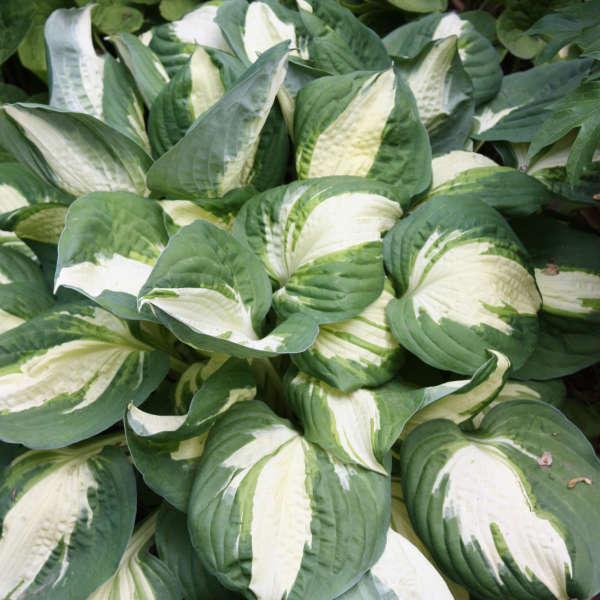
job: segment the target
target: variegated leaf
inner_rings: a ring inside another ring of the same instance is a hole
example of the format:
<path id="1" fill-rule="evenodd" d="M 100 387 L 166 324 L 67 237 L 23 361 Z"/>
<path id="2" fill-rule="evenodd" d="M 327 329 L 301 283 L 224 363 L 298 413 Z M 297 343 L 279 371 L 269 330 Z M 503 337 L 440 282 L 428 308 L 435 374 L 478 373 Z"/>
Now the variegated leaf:
<path id="1" fill-rule="evenodd" d="M 472 373 L 485 361 L 487 349 L 494 349 L 506 355 L 515 369 L 520 368 L 532 352 L 537 339 L 537 314 L 541 301 L 524 249 L 504 219 L 494 210 L 478 200 L 461 197 L 449 201 L 445 198 L 433 198 L 397 224 L 385 238 L 384 257 L 399 297 L 388 305 L 387 314 L 392 331 L 403 346 L 431 365 L 459 373 Z"/>
<path id="2" fill-rule="evenodd" d="M 298 312 L 311 315 L 320 323 L 331 323 L 357 316 L 381 295 L 384 279 L 381 257 L 381 235 L 393 226 L 403 213 L 399 198 L 406 199 L 393 188 L 381 183 L 360 178 L 344 177 L 329 177 L 292 183 L 256 196 L 244 205 L 236 220 L 234 234 L 248 244 L 261 259 L 269 275 L 279 288 L 273 298 L 275 309 L 279 315 L 284 316 Z"/>
<path id="3" fill-rule="evenodd" d="M 218 9 L 218 2 L 206 2 L 201 6 L 185 15 L 179 20 L 170 23 L 166 23 L 153 28 L 147 41 L 150 48 L 159 58 L 170 76 L 173 77 L 178 70 L 188 59 L 198 46 L 220 49 L 226 52 L 230 50 L 221 30 L 215 21 Z"/>
<path id="4" fill-rule="evenodd" d="M 395 62 L 415 97 L 420 119 L 427 129 L 433 154 L 464 148 L 470 133 L 472 116 L 474 111 L 473 88 L 471 81 L 463 67 L 459 55 L 457 36 L 451 36 L 427 45 L 414 59 L 397 58 Z"/>
<path id="5" fill-rule="evenodd" d="M 388 34 L 384 39 L 384 43 L 390 55 L 413 59 L 431 41 L 442 40 L 456 35 L 459 54 L 465 70 L 472 81 L 474 101 L 478 105 L 494 97 L 498 92 L 502 79 L 502 71 L 500 67 L 500 57 L 491 42 L 483 35 L 465 18 L 456 13 L 433 13 L 402 26 Z"/>
<path id="6" fill-rule="evenodd" d="M 178 142 L 186 133 L 192 124 L 224 95 L 226 90 L 231 88 L 244 71 L 244 67 L 240 61 L 225 52 L 199 46 L 183 66 L 177 72 L 172 79 L 157 96 L 150 111 L 148 126 L 151 145 L 155 156 L 161 156 Z"/>
<path id="7" fill-rule="evenodd" d="M 401 478 L 404 496 L 413 525 L 434 558 L 448 576 L 467 587 L 474 596 L 500 600 L 509 597 L 515 600 L 589 598 L 600 588 L 600 574 L 594 566 L 600 547 L 600 520 L 597 487 L 600 476 L 600 461 L 581 432 L 556 409 L 543 402 L 517 401 L 499 405 L 489 412 L 475 432 L 465 433 L 449 420 L 431 421 L 414 430 L 402 445 Z"/>
<path id="8" fill-rule="evenodd" d="M 165 505 L 159 510 L 155 541 L 159 557 L 166 563 L 179 580 L 185 598 L 192 600 L 241 600 L 241 596 L 234 592 L 223 587 L 213 574 L 209 573 L 199 558 L 191 543 L 188 532 L 186 515 L 179 511 L 169 508 Z"/>
<path id="9" fill-rule="evenodd" d="M 52 600 L 87 597 L 94 589 L 111 575 L 117 567 L 134 525 L 136 502 L 135 478 L 131 467 L 123 452 L 113 446 L 121 439 L 98 438 L 85 445 L 53 451 L 31 451 L 16 457 L 5 473 L 0 488 L 0 562 L 3 568 L 0 580 L 0 595 L 4 598 L 42 598 Z"/>
<path id="10" fill-rule="evenodd" d="M 62 286 L 79 291 L 119 317 L 128 319 L 153 318 L 149 311 L 144 315 L 137 312 L 137 295 L 149 276 L 153 267 L 168 241 L 163 212 L 157 202 L 128 193 L 120 192 L 99 192 L 89 194 L 75 201 L 69 209 L 65 227 L 60 239 L 55 279 L 55 290 Z"/>
<path id="11" fill-rule="evenodd" d="M 282 182 L 287 162 L 288 141 L 286 127 L 278 107 L 272 109 L 276 96 L 285 76 L 287 60 L 287 43 L 283 43 L 264 53 L 220 99 L 198 118 L 182 139 L 156 161 L 148 171 L 148 185 L 153 192 L 175 198 L 220 198 L 228 192 L 251 184 L 258 189 L 265 189 Z"/>
<path id="12" fill-rule="evenodd" d="M 555 103 L 566 94 L 576 88 L 589 72 L 593 62 L 588 59 L 578 59 L 537 66 L 524 71 L 515 72 L 502 78 L 502 85 L 498 94 L 494 99 L 480 107 L 475 116 L 476 124 L 474 138 L 481 140 L 507 140 L 513 142 L 528 142 L 532 140 Z"/>
<path id="13" fill-rule="evenodd" d="M 7 332 L 48 309 L 53 305 L 54 301 L 45 281 L 39 264 L 15 248 L 2 245 L 0 249 L 0 334 Z"/>
<path id="14" fill-rule="evenodd" d="M 534 269 L 536 281 L 542 300 L 539 342 L 532 356 L 517 374 L 518 378 L 533 379 L 551 379 L 573 373 L 600 360 L 600 241 L 596 235 L 570 227 L 567 223 L 546 217 L 536 217 L 513 222 L 513 227 L 529 252 Z"/>
<path id="15" fill-rule="evenodd" d="M 144 125 L 143 109 L 133 81 L 124 65 L 113 58 L 110 54 L 98 55 L 93 44 L 91 26 L 92 4 L 79 9 L 59 9 L 54 11 L 45 23 L 45 34 L 50 84 L 50 106 L 59 109 L 76 113 L 86 113 L 106 123 L 129 137 L 145 149 L 149 151 L 149 144 Z"/>
<path id="16" fill-rule="evenodd" d="M 293 371 L 288 373 L 286 389 L 288 401 L 303 425 L 305 438 L 318 444 L 345 462 L 355 463 L 378 472 L 385 473 L 384 461 L 387 454 L 400 435 L 425 421 L 438 418 L 449 418 L 458 423 L 469 419 L 493 400 L 503 386 L 509 365 L 505 357 L 494 352 L 491 357 L 477 370 L 471 379 L 446 382 L 436 386 L 420 387 L 402 380 L 396 380 L 374 389 L 361 389 L 345 393 L 303 373 Z"/>
<path id="17" fill-rule="evenodd" d="M 0 336 L 0 439 L 20 443 L 35 448 L 49 448 L 60 447 L 82 440 L 107 428 L 121 418 L 128 403 L 137 404 L 143 401 L 165 376 L 169 365 L 167 356 L 135 338 L 126 324 L 103 309 L 81 304 L 59 305 Z"/>
<path id="18" fill-rule="evenodd" d="M 205 221 L 197 221 L 175 233 L 139 294 L 139 307 L 148 306 L 158 319 L 181 340 L 197 348 L 243 357 L 254 356 L 273 356 L 278 354 L 303 352 L 315 341 L 319 327 L 309 315 L 293 314 L 263 338 L 264 321 L 271 305 L 271 285 L 261 262 L 251 251 L 228 233 Z"/>
<path id="19" fill-rule="evenodd" d="M 44 180 L 74 196 L 80 196 L 93 191 L 127 191 L 143 195 L 147 194 L 145 174 L 152 160 L 140 146 L 128 137 L 90 115 L 60 110 L 41 105 L 19 103 L 3 106 L 0 110 L 0 134 L 10 146 L 13 154 Z"/>
<path id="20" fill-rule="evenodd" d="M 155 100 L 165 86 L 169 81 L 169 77 L 158 57 L 137 37 L 125 31 L 109 37 L 115 45 L 121 59 L 130 72 L 147 107 L 151 108 Z"/>
<path id="21" fill-rule="evenodd" d="M 89 596 L 88 600 L 112 600 L 116 598 L 122 599 L 149 600 L 180 600 L 182 596 L 181 586 L 176 576 L 165 563 L 149 552 L 149 548 L 153 543 L 156 531 L 158 514 L 154 513 L 137 526 L 126 547 L 117 570 L 114 574 Z"/>
<path id="22" fill-rule="evenodd" d="M 403 361 L 404 352 L 392 334 L 387 322 L 385 311 L 388 303 L 393 299 L 393 288 L 387 280 L 380 296 L 357 316 L 346 320 L 319 326 L 319 334 L 315 342 L 307 351 L 293 356 L 292 360 L 298 369 L 322 380 L 334 387 L 346 392 L 363 387 L 380 385 L 391 379 Z"/>
<path id="23" fill-rule="evenodd" d="M 383 549 L 389 518 L 389 477 L 358 467 L 343 464 L 317 446 L 306 440 L 262 403 L 253 401 L 239 404 L 231 408 L 212 429 L 200 462 L 189 505 L 188 524 L 193 544 L 205 565 L 228 587 L 242 592 L 246 597 L 264 600 L 297 600 L 309 598 L 334 598 L 353 585 L 376 561 Z"/>
<path id="24" fill-rule="evenodd" d="M 184 373 L 176 391 L 176 407 L 180 408 L 177 396 L 190 376 L 195 389 L 187 413 L 159 415 L 151 414 L 133 406 L 129 408 L 126 419 L 127 440 L 135 465 L 142 474 L 146 484 L 179 510 L 186 511 L 198 462 L 202 454 L 208 433 L 217 418 L 236 403 L 253 399 L 256 394 L 256 384 L 249 367 L 245 362 L 232 358 L 225 362 L 214 359 L 205 364 L 199 362 Z"/>
<path id="25" fill-rule="evenodd" d="M 302 88 L 297 96 L 294 126 L 294 137 L 296 144 L 296 170 L 300 179 L 337 175 L 358 176 L 379 180 L 398 187 L 409 197 L 423 191 L 429 186 L 431 175 L 430 170 L 431 150 L 426 129 L 419 119 L 419 115 L 413 95 L 397 69 L 392 68 L 379 72 L 356 72 L 344 75 L 319 78 Z"/>
<path id="26" fill-rule="evenodd" d="M 425 556 L 407 539 L 390 528 L 387 533 L 386 544 L 382 555 L 368 573 L 352 588 L 340 596 L 338 600 L 455 600 L 443 578 Z"/>

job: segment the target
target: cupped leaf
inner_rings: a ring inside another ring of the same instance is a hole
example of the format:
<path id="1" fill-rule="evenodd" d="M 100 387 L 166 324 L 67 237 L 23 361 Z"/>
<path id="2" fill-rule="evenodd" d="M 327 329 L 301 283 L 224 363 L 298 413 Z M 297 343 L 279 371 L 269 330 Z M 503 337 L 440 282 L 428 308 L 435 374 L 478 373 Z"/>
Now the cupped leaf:
<path id="1" fill-rule="evenodd" d="M 389 518 L 389 477 L 364 469 L 343 464 L 317 446 L 307 441 L 261 402 L 248 402 L 233 406 L 212 429 L 201 460 L 189 505 L 188 524 L 193 544 L 205 565 L 228 587 L 242 592 L 249 598 L 298 600 L 308 598 L 334 598 L 352 586 L 376 561 L 383 549 Z"/>
<path id="2" fill-rule="evenodd" d="M 535 178 L 516 169 L 499 166 L 484 166 L 471 168 L 461 172 L 456 177 L 433 189 L 429 192 L 429 197 L 446 197 L 450 203 L 459 198 L 469 198 L 481 200 L 507 217 L 522 217 L 538 212 L 552 201 L 554 196 L 542 183 Z"/>
<path id="3" fill-rule="evenodd" d="M 125 66 L 117 61 L 109 54 L 99 56 L 93 45 L 91 27 L 91 14 L 93 6 L 89 5 L 79 9 L 61 9 L 54 11 L 45 23 L 45 33 L 48 63 L 50 96 L 50 106 L 75 113 L 86 113 L 108 124 L 129 137 L 143 148 L 148 149 L 149 145 L 144 125 L 142 107 L 133 82 Z"/>
<path id="4" fill-rule="evenodd" d="M 30 451 L 15 459 L 5 473 L 0 488 L 0 561 L 4 570 L 0 582 L 0 595 L 4 598 L 25 598 L 42 597 L 51 600 L 86 597 L 115 571 L 135 523 L 136 491 L 133 471 L 123 452 L 113 446 L 115 440 L 101 438 L 86 445 L 54 451 Z"/>
<path id="5" fill-rule="evenodd" d="M 82 440 L 107 428 L 121 418 L 128 403 L 140 404 L 165 376 L 169 365 L 166 355 L 146 345 L 134 337 L 125 323 L 104 310 L 82 304 L 56 305 L 56 307 L 1 335 L 0 342 L 0 438 L 5 441 L 16 442 L 35 448 L 49 448 L 60 447 Z"/>
<path id="6" fill-rule="evenodd" d="M 391 68 L 381 72 L 355 72 L 351 74 L 319 78 L 302 88 L 297 96 L 294 126 L 294 137 L 296 144 L 296 169 L 300 179 L 337 175 L 359 176 L 380 180 L 398 187 L 410 197 L 426 189 L 430 182 L 431 150 L 426 130 L 420 120 L 413 95 L 398 70 Z"/>
<path id="7" fill-rule="evenodd" d="M 159 557 L 166 563 L 179 580 L 185 598 L 191 600 L 240 600 L 241 596 L 221 586 L 217 579 L 207 571 L 193 547 L 190 540 L 187 528 L 187 520 L 184 513 L 163 506 L 159 512 L 155 540 Z"/>
<path id="8" fill-rule="evenodd" d="M 149 276 L 153 267 L 168 241 L 163 212 L 157 202 L 128 193 L 120 192 L 98 192 L 89 194 L 75 201 L 69 209 L 65 227 L 59 242 L 55 281 L 55 289 L 65 287 L 77 290 L 119 317 L 129 319 L 152 318 L 151 312 L 143 315 L 137 311 L 137 295 Z"/>
<path id="9" fill-rule="evenodd" d="M 258 258 L 230 234 L 205 221 L 197 221 L 175 233 L 139 294 L 139 307 L 148 306 L 159 320 L 181 340 L 198 348 L 228 353 L 235 356 L 270 356 L 282 353 L 297 353 L 306 350 L 314 341 L 319 330 L 313 319 L 305 315 L 293 315 L 261 339 L 264 321 L 271 304 L 271 288 L 267 274 Z"/>
<path id="10" fill-rule="evenodd" d="M 472 373 L 484 362 L 488 348 L 504 353 L 517 370 L 532 352 L 536 342 L 538 327 L 536 315 L 541 303 L 534 279 L 526 262 L 524 249 L 506 222 L 495 210 L 472 198 L 459 197 L 450 202 L 447 198 L 433 198 L 397 224 L 384 240 L 384 258 L 399 297 L 388 305 L 387 314 L 392 331 L 402 345 L 432 366 L 460 373 Z"/>
<path id="11" fill-rule="evenodd" d="M 126 32 L 121 32 L 110 37 L 118 52 L 119 56 L 130 72 L 147 107 L 150 108 L 155 100 L 169 80 L 169 76 L 158 58 L 138 37 Z"/>
<path id="12" fill-rule="evenodd" d="M 542 297 L 542 315 L 539 342 L 533 354 L 517 374 L 521 378 L 550 379 L 572 373 L 588 366 L 600 359 L 600 242 L 596 235 L 576 229 L 563 222 L 554 219 L 537 217 L 539 218 L 515 221 L 513 227 L 529 251 L 535 271 L 536 282 Z"/>
<path id="13" fill-rule="evenodd" d="M 246 242 L 262 261 L 269 275 L 279 287 L 273 297 L 274 307 L 280 316 L 301 312 L 312 316 L 320 323 L 331 323 L 357 316 L 380 296 L 384 281 L 381 236 L 403 215 L 396 190 L 384 184 L 362 178 L 342 177 L 330 177 L 297 182 L 257 195 L 244 205 L 237 218 L 234 227 L 235 235 Z"/>
<path id="14" fill-rule="evenodd" d="M 165 563 L 149 552 L 149 548 L 153 543 L 157 527 L 157 520 L 158 514 L 154 513 L 137 526 L 126 547 L 117 570 L 111 577 L 90 595 L 88 600 L 111 600 L 115 598 L 142 598 L 168 600 L 178 600 L 182 597 L 180 584 L 176 576 Z"/>
<path id="15" fill-rule="evenodd" d="M 288 401 L 303 425 L 306 439 L 318 444 L 344 462 L 354 463 L 377 472 L 385 473 L 384 460 L 391 447 L 405 430 L 409 431 L 422 422 L 442 416 L 458 422 L 466 421 L 492 401 L 504 384 L 509 366 L 505 356 L 492 352 L 491 357 L 478 369 L 470 380 L 448 381 L 436 386 L 420 387 L 402 380 L 395 380 L 375 389 L 361 389 L 345 393 L 303 373 L 292 371 L 287 375 L 286 389 Z"/>
<path id="16" fill-rule="evenodd" d="M 179 20 L 157 26 L 150 31 L 149 48 L 158 56 L 171 78 L 188 59 L 198 45 L 228 51 L 230 50 L 221 31 L 215 20 L 218 9 L 218 4 L 213 2 L 206 2 L 201 6 L 185 15 Z"/>
<path id="17" fill-rule="evenodd" d="M 538 132 L 542 124 L 549 116 L 557 101 L 576 88 L 589 72 L 593 61 L 586 59 L 577 59 L 539 66 L 505 76 L 497 96 L 492 100 L 479 108 L 475 116 L 476 126 L 474 137 L 480 140 L 507 140 L 513 142 L 530 142 Z"/>
<path id="18" fill-rule="evenodd" d="M 434 154 L 464 147 L 470 132 L 474 107 L 472 83 L 462 65 L 458 52 L 457 37 L 451 36 L 429 44 L 413 59 L 398 58 L 395 62 L 415 97 L 420 119 L 427 129 Z"/>
<path id="19" fill-rule="evenodd" d="M 128 191 L 142 195 L 147 193 L 145 173 L 151 163 L 150 157 L 134 142 L 128 137 L 90 115 L 64 111 L 41 105 L 20 103 L 3 106 L 0 111 L 0 133 L 10 147 L 13 154 L 44 180 L 77 197 L 94 191 Z"/>
<path id="20" fill-rule="evenodd" d="M 472 594 L 490 599 L 569 598 L 588 598 L 600 589 L 600 572 L 594 567 L 600 544 L 600 519 L 596 488 L 600 475 L 600 462 L 583 434 L 554 407 L 535 401 L 516 401 L 499 405 L 489 413 L 475 432 L 466 434 L 450 421 L 438 420 L 427 423 L 412 432 L 402 446 L 401 477 L 404 496 L 413 525 L 437 562 L 451 578 L 467 587 Z"/>
<path id="21" fill-rule="evenodd" d="M 256 383 L 248 364 L 237 359 L 230 359 L 221 365 L 213 360 L 207 364 L 196 363 L 182 376 L 180 383 L 184 382 L 187 373 L 192 374 L 195 391 L 186 414 L 154 415 L 131 406 L 126 417 L 127 441 L 136 467 L 142 474 L 147 485 L 179 510 L 186 511 L 198 463 L 202 455 L 207 436 L 216 419 L 236 403 L 253 399 L 256 394 Z"/>
<path id="22" fill-rule="evenodd" d="M 414 58 L 421 52 L 426 45 L 432 41 L 445 39 L 451 36 L 457 36 L 457 43 L 459 54 L 465 70 L 472 82 L 473 88 L 473 97 L 477 105 L 494 97 L 497 93 L 502 80 L 502 71 L 500 67 L 500 57 L 491 42 L 483 35 L 466 19 L 455 13 L 448 13 L 444 15 L 437 13 L 419 19 L 402 26 L 388 34 L 384 39 L 384 43 L 390 55 L 406 58 Z"/>
<path id="23" fill-rule="evenodd" d="M 181 67 L 169 83 L 158 96 L 151 109 L 148 123 L 150 140 L 154 154 L 159 157 L 177 143 L 185 134 L 196 119 L 215 104 L 242 74 L 244 70 L 241 62 L 227 53 L 209 48 L 198 47 L 187 62 Z"/>
<path id="24" fill-rule="evenodd" d="M 343 391 L 348 392 L 359 388 L 380 385 L 391 379 L 397 371 L 403 360 L 404 352 L 392 335 L 386 319 L 385 308 L 393 298 L 393 289 L 387 281 L 381 295 L 360 314 L 347 320 L 320 326 L 319 334 L 313 345 L 306 352 L 292 356 L 292 360 L 299 369 Z"/>
<path id="25" fill-rule="evenodd" d="M 181 140 L 153 164 L 148 173 L 148 185 L 154 193 L 179 198 L 219 198 L 232 190 L 253 184 L 260 190 L 281 183 L 287 161 L 287 133 L 281 113 L 275 109 L 268 118 L 278 90 L 285 76 L 287 59 L 287 43 L 283 43 L 266 52 L 252 65 L 231 89 L 207 111 L 199 117 Z"/>
<path id="26" fill-rule="evenodd" d="M 386 544 L 382 555 L 368 573 L 352 588 L 340 596 L 336 600 L 402 600 L 408 597 L 414 600 L 454 600 L 454 597 L 443 578 L 427 558 L 407 539 L 390 528 L 387 533 Z"/>
<path id="27" fill-rule="evenodd" d="M 17 249 L 2 245 L 0 249 L 0 334 L 11 330 L 44 311 L 52 306 L 54 301 L 45 281 L 39 265 Z"/>

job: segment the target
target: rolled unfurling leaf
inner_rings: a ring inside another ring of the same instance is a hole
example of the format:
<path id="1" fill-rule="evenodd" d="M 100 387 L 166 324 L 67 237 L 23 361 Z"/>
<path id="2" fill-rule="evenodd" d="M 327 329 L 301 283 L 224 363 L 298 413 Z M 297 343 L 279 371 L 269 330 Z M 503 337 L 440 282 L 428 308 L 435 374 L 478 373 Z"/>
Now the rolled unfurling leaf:
<path id="1" fill-rule="evenodd" d="M 45 23 L 45 33 L 50 83 L 50 106 L 67 111 L 89 114 L 113 127 L 129 137 L 145 149 L 150 149 L 144 125 L 143 109 L 133 81 L 124 65 L 116 61 L 110 54 L 98 55 L 93 45 L 91 26 L 91 13 L 93 7 L 90 5 L 80 9 L 60 9 L 53 12 Z"/>
<path id="2" fill-rule="evenodd" d="M 450 421 L 438 420 L 424 424 L 411 433 L 402 446 L 401 477 L 404 496 L 413 525 L 436 561 L 452 579 L 462 584 L 477 596 L 501 600 L 509 596 L 518 600 L 532 598 L 587 598 L 600 588 L 600 574 L 594 566 L 599 550 L 600 530 L 596 487 L 600 476 L 600 462 L 583 434 L 554 407 L 535 401 L 516 401 L 499 405 L 489 413 L 475 432 L 466 434 Z M 587 477 L 590 484 L 568 485 L 576 477 Z"/>
<path id="3" fill-rule="evenodd" d="M 215 104 L 243 73 L 244 69 L 241 62 L 227 53 L 209 48 L 198 47 L 187 61 L 158 95 L 151 109 L 148 124 L 151 145 L 155 156 L 161 156 L 182 138 L 196 119 Z"/>
<path id="4" fill-rule="evenodd" d="M 318 446 L 307 441 L 261 402 L 246 402 L 234 406 L 212 429 L 201 460 L 189 505 L 188 526 L 193 543 L 203 562 L 228 587 L 257 598 L 300 600 L 307 598 L 334 598 L 354 584 L 376 561 L 383 549 L 389 518 L 389 477 L 361 468 L 341 463 Z"/>
<path id="5" fill-rule="evenodd" d="M 147 107 L 150 108 L 159 94 L 168 82 L 169 77 L 159 59 L 138 37 L 126 32 L 121 32 L 109 38 L 115 45 L 121 59 L 128 68 Z"/>
<path id="6" fill-rule="evenodd" d="M 485 361 L 487 349 L 494 349 L 506 355 L 515 369 L 520 368 L 532 352 L 537 339 L 537 314 L 541 301 L 532 273 L 527 264 L 524 249 L 506 222 L 496 211 L 477 200 L 469 198 L 433 198 L 397 224 L 385 238 L 384 253 L 386 265 L 396 287 L 398 298 L 388 305 L 387 313 L 392 331 L 402 345 L 432 366 L 460 373 L 472 373 Z"/>
<path id="7" fill-rule="evenodd" d="M 253 185 L 259 189 L 268 188 L 281 182 L 287 161 L 287 133 L 282 116 L 276 109 L 269 115 L 279 89 L 285 76 L 287 57 L 287 43 L 283 43 L 266 52 L 245 73 L 229 91 L 197 120 L 180 141 L 154 163 L 148 172 L 148 185 L 153 192 L 177 198 L 220 198 L 230 191 L 248 185 Z M 269 161 L 265 156 L 266 151 L 269 155 Z"/>
<path id="8" fill-rule="evenodd" d="M 178 579 L 165 563 L 149 552 L 149 547 L 153 544 L 154 536 L 156 532 L 158 515 L 154 513 L 137 526 L 126 547 L 117 570 L 111 577 L 90 595 L 88 600 L 111 600 L 116 597 L 121 598 L 131 598 L 142 597 L 151 599 L 158 598 L 166 600 L 179 600 L 181 596 L 181 588 Z"/>

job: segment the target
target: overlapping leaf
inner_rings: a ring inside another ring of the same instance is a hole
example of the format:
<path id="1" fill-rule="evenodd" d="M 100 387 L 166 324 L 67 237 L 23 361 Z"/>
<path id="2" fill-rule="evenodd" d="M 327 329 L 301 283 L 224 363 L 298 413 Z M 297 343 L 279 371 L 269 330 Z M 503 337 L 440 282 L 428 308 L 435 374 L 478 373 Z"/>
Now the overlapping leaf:
<path id="1" fill-rule="evenodd" d="M 404 214 L 399 199 L 406 199 L 392 187 L 365 179 L 346 177 L 329 177 L 292 183 L 258 195 L 246 203 L 236 219 L 234 234 L 248 244 L 262 261 L 269 275 L 279 288 L 273 296 L 274 307 L 279 315 L 285 316 L 299 312 L 311 315 L 320 323 L 332 323 L 357 316 L 380 296 L 384 282 L 381 236 Z"/>

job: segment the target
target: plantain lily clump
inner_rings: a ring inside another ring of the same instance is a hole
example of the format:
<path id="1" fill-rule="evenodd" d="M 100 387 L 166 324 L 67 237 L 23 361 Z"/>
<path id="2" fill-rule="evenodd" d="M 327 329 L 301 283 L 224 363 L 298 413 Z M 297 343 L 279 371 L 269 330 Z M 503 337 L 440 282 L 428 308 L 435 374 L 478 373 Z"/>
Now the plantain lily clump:
<path id="1" fill-rule="evenodd" d="M 463 0 L 220 0 L 201 3 L 194 0 L 1 0 L 0 13 L 0 600 L 591 600 L 600 590 L 600 408 L 600 1 Z"/>

